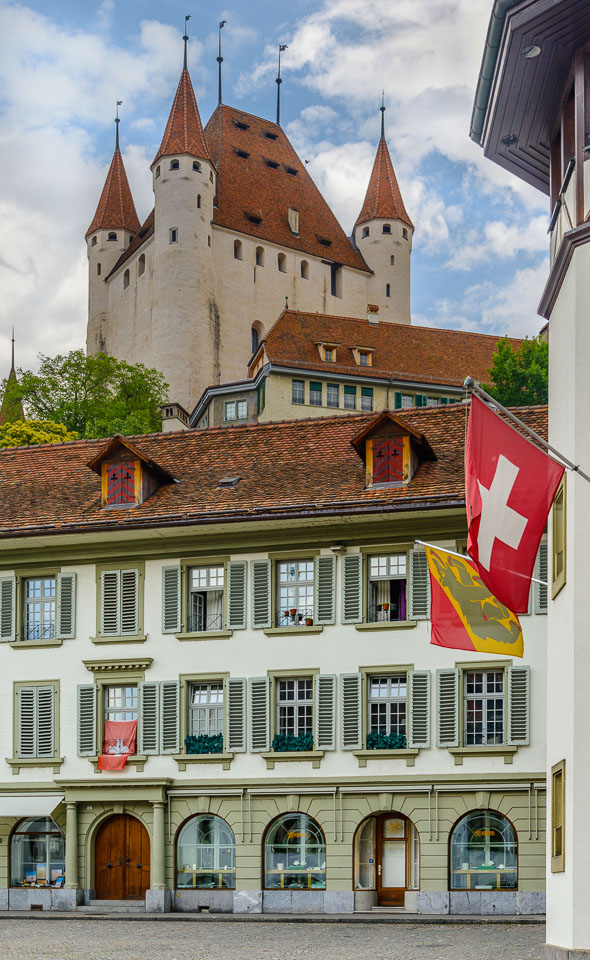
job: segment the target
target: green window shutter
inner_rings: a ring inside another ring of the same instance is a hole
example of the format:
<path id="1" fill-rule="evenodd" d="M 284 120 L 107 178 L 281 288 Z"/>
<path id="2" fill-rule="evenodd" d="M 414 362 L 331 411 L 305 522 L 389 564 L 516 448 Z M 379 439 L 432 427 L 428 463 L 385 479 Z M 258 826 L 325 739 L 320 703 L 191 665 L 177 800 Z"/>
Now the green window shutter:
<path id="1" fill-rule="evenodd" d="M 335 742 L 336 728 L 336 676 L 319 674 L 316 678 L 314 713 L 314 750 L 334 750 L 336 746 Z"/>
<path id="2" fill-rule="evenodd" d="M 227 566 L 228 596 L 227 606 L 228 614 L 228 620 L 227 625 L 229 629 L 246 629 L 246 593 L 247 571 L 247 561 L 230 561 Z"/>
<path id="3" fill-rule="evenodd" d="M 430 748 L 430 671 L 410 671 L 408 677 L 408 683 L 410 698 L 408 747 L 413 748 Z"/>
<path id="4" fill-rule="evenodd" d="M 179 753 L 179 681 L 160 681 L 160 753 Z"/>
<path id="5" fill-rule="evenodd" d="M 14 577 L 4 577 L 0 579 L 0 641 L 15 642 L 15 621 L 16 623 L 15 610 L 16 582 Z"/>
<path id="6" fill-rule="evenodd" d="M 426 556 L 424 549 L 411 549 L 409 556 L 410 573 L 409 584 L 409 620 L 428 619 L 430 615 L 430 578 Z"/>
<path id="7" fill-rule="evenodd" d="M 540 543 L 540 546 L 535 565 L 534 576 L 538 579 L 542 580 L 547 584 L 548 578 L 548 546 L 546 541 Z M 546 614 L 548 603 L 548 587 L 538 583 L 533 583 L 534 609 L 535 614 Z"/>
<path id="8" fill-rule="evenodd" d="M 420 407 L 426 404 L 423 402 L 425 398 L 421 395 L 417 394 L 414 398 L 416 407 Z"/>
<path id="9" fill-rule="evenodd" d="M 55 754 L 55 734 L 54 730 L 55 702 L 55 688 L 51 686 L 40 686 L 36 688 L 37 704 L 37 747 L 36 756 L 40 758 L 53 758 Z"/>
<path id="10" fill-rule="evenodd" d="M 528 745 L 530 737 L 529 730 L 530 670 L 529 666 L 513 666 L 508 668 L 508 735 L 507 742 L 511 745 Z"/>
<path id="11" fill-rule="evenodd" d="M 371 387 L 361 387 L 361 395 L 367 397 L 373 397 L 373 388 Z"/>
<path id="12" fill-rule="evenodd" d="M 401 409 L 402 407 L 402 393 L 400 392 L 395 392 L 394 397 L 394 408 L 397 409 Z"/>
<path id="13" fill-rule="evenodd" d="M 437 747 L 459 747 L 459 729 L 458 725 L 459 709 L 458 697 L 459 693 L 459 671 L 455 669 L 439 669 L 436 674 L 437 678 Z"/>
<path id="14" fill-rule="evenodd" d="M 246 752 L 246 680 L 242 678 L 227 678 L 225 686 L 226 703 L 225 714 L 225 736 L 224 747 L 226 752 Z"/>
<path id="15" fill-rule="evenodd" d="M 342 623 L 348 623 L 362 622 L 362 554 L 345 554 L 343 558 L 342 612 Z"/>
<path id="16" fill-rule="evenodd" d="M 439 400 L 440 404 L 445 405 L 448 403 L 448 399 L 445 397 L 441 397 Z"/>
<path id="17" fill-rule="evenodd" d="M 356 396 L 356 386 L 354 385 L 344 385 L 344 393 L 348 395 Z"/>
<path id="18" fill-rule="evenodd" d="M 319 555 L 316 559 L 314 567 L 314 600 L 315 604 L 314 617 L 314 623 L 321 625 L 335 624 L 336 557 L 332 555 Z"/>
<path id="19" fill-rule="evenodd" d="M 162 632 L 165 634 L 181 632 L 181 574 L 180 565 L 162 568 Z"/>
<path id="20" fill-rule="evenodd" d="M 75 635 L 76 607 L 76 574 L 73 572 L 58 573 L 57 578 L 57 635 L 59 639 L 73 639 Z"/>
<path id="21" fill-rule="evenodd" d="M 271 627 L 271 560 L 256 560 L 251 562 L 251 572 L 252 582 L 251 586 L 252 602 L 252 627 L 259 629 L 266 629 Z"/>
<path id="22" fill-rule="evenodd" d="M 32 758 L 36 757 L 37 739 L 37 701 L 36 690 L 34 686 L 19 688 L 17 694 L 18 716 L 18 758 Z"/>
<path id="23" fill-rule="evenodd" d="M 139 572 L 136 568 L 127 570 L 121 570 L 120 575 L 120 608 L 121 612 L 120 619 L 120 635 L 137 635 L 139 627 Z"/>
<path id="24" fill-rule="evenodd" d="M 101 583 L 100 632 L 102 636 L 117 636 L 119 632 L 119 601 L 120 573 L 118 570 L 101 572 Z"/>
<path id="25" fill-rule="evenodd" d="M 88 685 L 79 685 L 77 689 L 78 725 L 77 750 L 78 756 L 95 756 L 97 752 L 96 732 L 97 690 L 96 685 L 90 684 Z"/>
<path id="26" fill-rule="evenodd" d="M 138 734 L 139 754 L 152 755 L 159 753 L 159 684 L 155 682 L 139 682 L 139 712 L 140 720 Z"/>
<path id="27" fill-rule="evenodd" d="M 361 688 L 362 678 L 360 674 L 341 674 L 340 679 L 340 704 L 341 726 L 341 750 L 357 750 L 362 748 L 362 724 L 361 709 L 362 703 Z"/>
<path id="28" fill-rule="evenodd" d="M 269 679 L 265 677 L 249 679 L 249 744 L 251 752 L 267 752 L 270 747 L 269 700 Z"/>

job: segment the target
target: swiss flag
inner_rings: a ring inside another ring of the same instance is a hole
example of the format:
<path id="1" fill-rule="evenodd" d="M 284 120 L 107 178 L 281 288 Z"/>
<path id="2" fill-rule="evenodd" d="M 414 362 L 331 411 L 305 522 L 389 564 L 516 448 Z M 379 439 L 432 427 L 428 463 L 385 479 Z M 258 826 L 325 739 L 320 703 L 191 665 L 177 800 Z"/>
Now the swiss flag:
<path id="1" fill-rule="evenodd" d="M 539 545 L 551 506 L 564 472 L 563 467 L 527 440 L 481 401 L 477 396 L 472 395 L 465 455 L 465 478 L 468 532 L 467 552 L 477 566 L 481 579 L 493 594 L 513 612 L 527 612 L 531 578 Z"/>
<path id="2" fill-rule="evenodd" d="M 98 756 L 97 766 L 98 770 L 121 770 L 125 766 L 128 756 L 135 753 L 137 721 L 105 721 L 105 727 L 103 753 Z"/>

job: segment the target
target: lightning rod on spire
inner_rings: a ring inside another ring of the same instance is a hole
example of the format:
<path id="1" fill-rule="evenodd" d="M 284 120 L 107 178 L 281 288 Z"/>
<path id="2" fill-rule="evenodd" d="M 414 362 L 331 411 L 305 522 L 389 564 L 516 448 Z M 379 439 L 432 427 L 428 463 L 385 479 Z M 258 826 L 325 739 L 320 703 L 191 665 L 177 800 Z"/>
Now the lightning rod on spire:
<path id="1" fill-rule="evenodd" d="M 281 53 L 285 51 L 289 46 L 286 44 L 279 44 L 278 53 L 278 74 L 276 79 L 277 89 L 277 104 L 276 121 L 277 125 L 280 125 L 280 86 L 282 82 L 281 75 Z"/>
<path id="2" fill-rule="evenodd" d="M 218 105 L 222 105 L 222 66 L 223 58 L 221 52 L 221 31 L 228 21 L 222 19 L 219 23 L 218 52 L 217 63 L 218 61 Z"/>
<path id="3" fill-rule="evenodd" d="M 188 64 L 188 41 L 189 39 L 187 31 L 187 26 L 188 22 L 191 18 L 191 15 L 185 15 L 184 36 L 183 35 L 184 47 L 184 61 L 183 66 L 186 71 Z"/>
<path id="4" fill-rule="evenodd" d="M 386 108 L 384 101 L 384 91 L 382 91 L 382 100 L 380 109 L 381 113 L 381 139 L 385 139 L 384 116 Z"/>
<path id="5" fill-rule="evenodd" d="M 15 345 L 14 328 L 13 324 L 12 331 L 12 336 L 11 340 L 12 346 L 12 354 L 11 373 L 15 371 Z"/>
<path id="6" fill-rule="evenodd" d="M 119 107 L 124 102 L 122 101 L 116 101 L 116 115 L 115 119 L 116 129 L 116 144 L 115 149 L 119 151 L 119 126 L 120 122 L 119 113 Z"/>

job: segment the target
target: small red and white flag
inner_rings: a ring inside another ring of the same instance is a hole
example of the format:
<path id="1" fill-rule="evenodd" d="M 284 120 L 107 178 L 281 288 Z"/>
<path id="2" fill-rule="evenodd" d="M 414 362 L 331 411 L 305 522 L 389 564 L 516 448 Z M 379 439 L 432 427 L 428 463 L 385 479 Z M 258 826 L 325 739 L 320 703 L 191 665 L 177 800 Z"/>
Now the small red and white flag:
<path id="1" fill-rule="evenodd" d="M 495 596 L 513 612 L 527 612 L 531 578 L 536 557 L 549 512 L 564 472 L 563 467 L 516 431 L 473 394 L 471 402 L 465 456 L 465 476 L 468 535 L 467 552 L 477 566 L 481 579 Z"/>
<path id="2" fill-rule="evenodd" d="M 123 769 L 129 756 L 135 753 L 137 721 L 105 721 L 105 728 L 103 748 L 103 753 L 98 756 L 97 769 L 102 770 L 119 770 Z"/>

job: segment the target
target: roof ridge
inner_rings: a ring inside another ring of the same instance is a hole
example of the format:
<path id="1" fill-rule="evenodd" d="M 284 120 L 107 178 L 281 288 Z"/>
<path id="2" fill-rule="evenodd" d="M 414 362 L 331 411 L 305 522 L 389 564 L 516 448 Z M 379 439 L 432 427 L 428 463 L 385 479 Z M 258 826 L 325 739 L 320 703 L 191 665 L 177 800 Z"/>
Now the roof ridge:
<path id="1" fill-rule="evenodd" d="M 315 317 L 366 325 L 372 329 L 393 329 L 401 331 L 417 331 L 424 330 L 472 336 L 497 340 L 505 338 L 515 341 L 523 341 L 527 337 L 512 337 L 505 334 L 493 334 L 470 330 L 462 330 L 454 328 L 438 326 L 431 326 L 424 324 L 403 324 L 385 320 L 371 321 L 364 317 L 354 317 L 335 314 L 329 314 L 316 311 L 299 310 L 292 308 L 287 310 L 283 309 L 281 313 L 270 328 L 264 339 L 268 339 L 271 332 L 277 325 L 284 315 L 291 314 L 297 317 Z"/>

